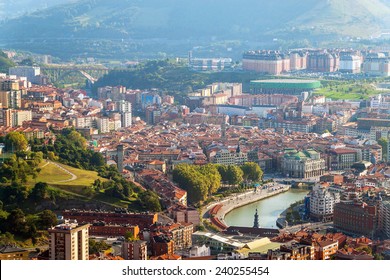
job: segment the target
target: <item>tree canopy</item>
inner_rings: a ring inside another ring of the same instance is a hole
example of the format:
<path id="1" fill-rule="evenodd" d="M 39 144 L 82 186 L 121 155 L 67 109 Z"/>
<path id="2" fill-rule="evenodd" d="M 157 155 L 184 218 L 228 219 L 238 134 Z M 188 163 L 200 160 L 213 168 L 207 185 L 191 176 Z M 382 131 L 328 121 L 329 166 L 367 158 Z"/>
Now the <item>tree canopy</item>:
<path id="1" fill-rule="evenodd" d="M 244 180 L 253 181 L 251 182 L 256 182 L 261 180 L 263 175 L 263 171 L 262 170 L 258 164 L 253 162 L 247 162 L 241 166 L 239 167 L 241 168 L 243 172 L 243 176 Z"/>
<path id="2" fill-rule="evenodd" d="M 9 132 L 5 137 L 5 146 L 7 151 L 15 152 L 20 151 L 24 151 L 27 149 L 28 143 L 27 139 L 26 138 L 23 133 L 12 131 L 14 132 Z"/>
<path id="3" fill-rule="evenodd" d="M 182 188 L 187 191 L 188 199 L 189 203 L 197 203 L 205 200 L 219 189 L 221 180 L 221 176 L 218 171 L 215 165 L 209 164 L 203 166 L 199 166 L 186 164 L 179 164 L 173 171 L 173 180 Z"/>

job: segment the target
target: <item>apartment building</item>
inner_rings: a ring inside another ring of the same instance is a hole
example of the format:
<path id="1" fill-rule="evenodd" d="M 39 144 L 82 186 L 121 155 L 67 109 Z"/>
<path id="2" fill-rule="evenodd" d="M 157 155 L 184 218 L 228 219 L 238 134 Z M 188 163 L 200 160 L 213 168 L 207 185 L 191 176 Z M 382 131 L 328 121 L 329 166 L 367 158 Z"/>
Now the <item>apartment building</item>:
<path id="1" fill-rule="evenodd" d="M 334 205 L 340 201 L 340 194 L 336 192 L 332 192 L 328 190 L 324 187 L 320 185 L 316 185 L 313 190 L 309 195 L 310 199 L 310 218 L 317 221 L 323 221 L 325 222 L 333 220 Z"/>
<path id="2" fill-rule="evenodd" d="M 48 231 L 50 235 L 49 256 L 50 260 L 89 260 L 89 224 L 81 225 L 76 224 L 78 223 L 68 223 L 64 224 L 58 225 L 49 229 Z"/>

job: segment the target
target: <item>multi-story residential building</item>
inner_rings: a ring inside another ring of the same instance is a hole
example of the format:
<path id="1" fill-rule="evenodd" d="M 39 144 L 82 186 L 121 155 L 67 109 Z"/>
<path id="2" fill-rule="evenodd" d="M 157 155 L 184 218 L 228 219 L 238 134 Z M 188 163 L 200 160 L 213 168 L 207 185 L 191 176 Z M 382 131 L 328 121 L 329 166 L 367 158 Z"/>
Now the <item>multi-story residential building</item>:
<path id="1" fill-rule="evenodd" d="M 340 67 L 339 71 L 341 72 L 348 73 L 356 74 L 361 72 L 361 67 L 362 61 L 361 57 L 356 55 L 350 54 L 344 54 L 340 56 Z"/>
<path id="2" fill-rule="evenodd" d="M 331 259 L 332 256 L 336 254 L 339 247 L 339 243 L 338 240 L 326 240 L 322 241 L 316 241 L 316 245 L 315 247 L 317 251 L 316 252 L 317 256 L 316 257 L 317 260 L 327 260 Z"/>
<path id="3" fill-rule="evenodd" d="M 132 124 L 132 113 L 130 112 L 125 112 L 121 113 L 121 123 L 122 127 L 130 127 Z"/>
<path id="4" fill-rule="evenodd" d="M 340 58 L 338 54 L 334 52 L 329 52 L 325 50 L 326 51 L 317 51 L 309 52 L 307 60 L 307 69 L 308 71 L 319 72 L 334 72 L 339 70 Z"/>
<path id="5" fill-rule="evenodd" d="M 68 224 L 63 224 L 50 228 L 48 231 L 50 235 L 49 255 L 49 259 L 54 260 L 89 260 L 89 224 L 81 225 L 76 224 L 78 223 L 66 223 Z"/>
<path id="6" fill-rule="evenodd" d="M 242 165 L 249 160 L 248 159 L 247 153 L 245 153 L 235 150 L 237 151 L 232 152 L 227 149 L 222 149 L 216 153 L 212 160 L 213 163 L 227 165 Z"/>
<path id="7" fill-rule="evenodd" d="M 162 113 L 160 109 L 153 106 L 150 106 L 146 108 L 145 113 L 146 122 L 149 124 L 155 124 L 159 122 L 161 118 L 161 113 Z"/>
<path id="8" fill-rule="evenodd" d="M 290 65 L 291 71 L 304 70 L 307 68 L 307 52 L 303 51 L 292 51 L 290 54 Z"/>
<path id="9" fill-rule="evenodd" d="M 38 82 L 37 77 L 38 76 L 41 74 L 40 69 L 40 67 L 30 66 L 14 66 L 16 67 L 11 67 L 9 70 L 9 74 L 11 75 L 15 75 L 18 77 L 26 77 L 28 80 L 29 81 L 33 83 L 37 83 Z"/>
<path id="10" fill-rule="evenodd" d="M 310 215 L 311 219 L 318 221 L 331 221 L 333 218 L 334 205 L 340 201 L 340 194 L 336 192 L 331 192 L 325 188 L 320 185 L 318 185 L 313 188 L 313 191 L 309 194 L 310 200 Z"/>
<path id="11" fill-rule="evenodd" d="M 265 73 L 273 75 L 278 75 L 282 73 L 290 71 L 290 58 L 289 56 L 277 51 L 249 51 L 244 53 L 242 62 L 244 70 L 260 72 L 261 73 Z"/>
<path id="12" fill-rule="evenodd" d="M 390 76 L 390 58 L 385 56 L 385 54 L 381 53 L 372 53 L 374 54 L 369 54 L 365 59 L 363 63 L 363 70 L 366 74 L 374 76 Z"/>
<path id="13" fill-rule="evenodd" d="M 16 109 L 21 108 L 22 103 L 21 105 L 22 91 L 20 90 L 1 90 L 0 93 L 0 104 L 1 102 L 3 108 L 11 108 Z"/>
<path id="14" fill-rule="evenodd" d="M 76 120 L 76 127 L 79 128 L 97 128 L 96 116 L 87 116 L 85 117 L 77 117 Z"/>
<path id="15" fill-rule="evenodd" d="M 10 125 L 11 127 L 22 126 L 24 122 L 27 122 L 32 120 L 32 111 L 28 110 L 12 110 L 11 113 L 11 117 L 12 121 Z"/>
<path id="16" fill-rule="evenodd" d="M 331 150 L 329 153 L 329 161 L 328 165 L 330 170 L 341 170 L 349 168 L 356 162 L 362 159 L 360 158 L 359 160 L 359 151 L 355 149 L 345 148 L 338 148 Z"/>
<path id="17" fill-rule="evenodd" d="M 10 109 L 0 109 L 0 126 L 7 127 L 11 127 L 12 125 L 13 119 L 12 115 L 12 110 Z"/>
<path id="18" fill-rule="evenodd" d="M 198 71 L 220 71 L 225 69 L 231 67 L 232 62 L 232 58 L 192 58 L 190 61 L 190 66 L 193 70 Z"/>
<path id="19" fill-rule="evenodd" d="M 362 202 L 345 201 L 345 202 L 336 203 L 334 207 L 334 227 L 338 229 L 349 233 L 368 236 L 372 238 L 376 232 L 377 228 L 377 223 L 378 215 L 376 206 L 367 205 L 366 203 Z"/>
<path id="20" fill-rule="evenodd" d="M 298 101 L 298 97 L 289 95 L 277 94 L 271 94 L 273 95 L 265 94 L 261 94 L 263 95 L 258 94 L 252 95 L 254 94 L 245 94 L 241 95 L 232 97 L 229 98 L 229 103 L 233 105 L 241 106 L 245 106 L 249 107 L 257 105 L 270 105 L 279 106 L 291 104 L 299 102 Z"/>
<path id="21" fill-rule="evenodd" d="M 122 257 L 126 260 L 147 260 L 147 242 L 145 241 L 140 240 L 136 240 L 134 241 L 125 241 L 122 245 L 121 252 L 122 250 Z"/>
<path id="22" fill-rule="evenodd" d="M 138 159 L 144 161 L 158 160 L 165 161 L 169 162 L 173 160 L 178 160 L 178 159 L 180 155 L 180 151 L 178 150 L 166 150 L 164 151 L 148 152 L 144 152 L 139 154 Z"/>
<path id="23" fill-rule="evenodd" d="M 382 235 L 386 238 L 390 238 L 390 201 L 388 200 L 384 200 L 380 202 L 379 211 L 379 228 L 381 232 Z"/>
<path id="24" fill-rule="evenodd" d="M 320 176 L 324 174 L 325 168 L 325 160 L 321 158 L 319 153 L 312 149 L 308 149 L 304 151 L 300 152 L 294 149 L 287 149 L 284 151 L 284 155 L 282 159 L 281 169 L 282 173 L 290 177 L 295 178 L 307 178 Z"/>
<path id="25" fill-rule="evenodd" d="M 171 217 L 173 218 L 176 223 L 191 223 L 196 226 L 200 224 L 200 219 L 198 210 L 195 208 L 186 207 L 178 205 L 173 207 L 168 211 L 171 213 Z"/>
<path id="26" fill-rule="evenodd" d="M 103 118 L 98 118 L 96 119 L 97 127 L 102 134 L 110 132 L 110 122 L 109 118 L 101 117 Z"/>
<path id="27" fill-rule="evenodd" d="M 268 260 L 314 260 L 315 256 L 315 254 L 314 247 L 309 245 L 294 243 L 295 244 L 288 245 L 284 245 L 280 246 L 280 249 L 276 250 L 268 250 L 267 257 Z"/>
<path id="28" fill-rule="evenodd" d="M 109 224 L 102 222 L 95 222 L 90 226 L 89 230 L 89 234 L 92 236 L 116 237 L 125 236 L 129 236 L 134 239 L 138 238 L 139 232 L 140 232 L 139 227 L 138 225 L 129 225 L 121 224 L 123 225 L 113 224 Z"/>
<path id="29" fill-rule="evenodd" d="M 151 246 L 152 256 L 158 256 L 166 254 L 170 255 L 174 254 L 174 241 L 166 236 L 164 235 L 156 235 L 151 237 Z"/>
<path id="30" fill-rule="evenodd" d="M 192 247 L 192 241 L 193 225 L 188 223 L 187 224 L 183 223 L 176 223 L 162 228 L 163 231 L 165 231 L 171 235 L 173 242 L 174 240 L 175 250 L 183 249 Z"/>
<path id="31" fill-rule="evenodd" d="M 306 133 L 313 132 L 314 128 L 315 128 L 316 122 L 315 120 L 306 120 L 302 119 L 298 120 L 293 120 L 277 119 L 275 120 L 271 120 L 271 124 L 270 122 L 271 127 L 276 128 L 282 128 L 289 131 L 293 131 Z"/>
<path id="32" fill-rule="evenodd" d="M 126 92 L 126 87 L 120 86 L 113 87 L 109 86 L 104 87 L 98 88 L 97 94 L 98 92 L 98 98 L 103 99 L 111 98 L 114 102 L 115 101 L 123 99 Z"/>
<path id="33" fill-rule="evenodd" d="M 98 221 L 102 221 L 106 223 L 113 224 L 125 224 L 138 225 L 140 229 L 149 228 L 153 224 L 157 222 L 158 218 L 158 213 L 130 213 L 126 211 L 107 212 L 105 211 L 96 211 L 80 210 L 74 209 L 76 210 L 65 210 L 63 213 L 63 217 L 66 219 L 76 220 L 81 223 L 92 223 Z"/>

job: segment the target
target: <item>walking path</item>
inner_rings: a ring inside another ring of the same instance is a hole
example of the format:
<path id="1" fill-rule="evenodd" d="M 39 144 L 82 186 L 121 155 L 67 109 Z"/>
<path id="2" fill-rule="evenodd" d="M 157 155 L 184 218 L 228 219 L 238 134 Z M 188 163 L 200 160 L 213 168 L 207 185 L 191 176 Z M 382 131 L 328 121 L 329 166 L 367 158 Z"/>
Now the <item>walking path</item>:
<path id="1" fill-rule="evenodd" d="M 271 183 L 263 186 L 263 188 L 259 189 L 252 190 L 241 194 L 235 194 L 231 196 L 220 201 L 215 202 L 202 209 L 202 213 L 201 217 L 205 219 L 209 219 L 212 223 L 221 228 L 221 224 L 219 222 L 228 227 L 225 222 L 224 219 L 227 213 L 228 213 L 234 209 L 260 200 L 289 190 L 291 186 L 282 185 L 275 183 Z M 213 209 L 213 207 L 219 205 L 215 214 L 214 212 L 212 218 L 209 211 Z"/>
<path id="2" fill-rule="evenodd" d="M 50 184 L 56 184 L 68 182 L 76 180 L 78 177 L 73 173 L 63 167 L 57 163 L 52 161 L 47 161 L 47 163 L 41 167 L 41 169 L 48 165 L 48 164 L 52 164 L 54 165 L 63 171 L 71 176 L 71 178 L 69 179 L 58 181 L 47 182 Z"/>

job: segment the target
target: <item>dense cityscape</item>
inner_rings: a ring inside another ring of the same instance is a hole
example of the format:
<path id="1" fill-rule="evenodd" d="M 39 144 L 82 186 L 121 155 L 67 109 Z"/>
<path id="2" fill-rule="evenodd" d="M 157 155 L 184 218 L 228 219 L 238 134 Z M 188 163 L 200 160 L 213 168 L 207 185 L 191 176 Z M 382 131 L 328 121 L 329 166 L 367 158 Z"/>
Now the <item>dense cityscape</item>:
<path id="1" fill-rule="evenodd" d="M 199 47 L 190 49 L 186 55 L 161 59 L 127 60 L 112 64 L 92 56 L 69 61 L 54 57 L 49 53 L 39 54 L 0 46 L 0 260 L 390 260 L 390 48 L 386 46 L 354 48 L 337 46 L 245 50 L 240 57 L 197 57 Z"/>

